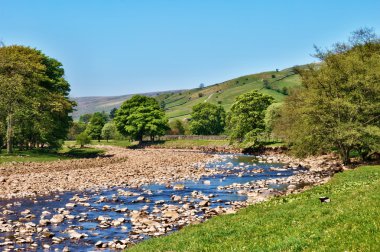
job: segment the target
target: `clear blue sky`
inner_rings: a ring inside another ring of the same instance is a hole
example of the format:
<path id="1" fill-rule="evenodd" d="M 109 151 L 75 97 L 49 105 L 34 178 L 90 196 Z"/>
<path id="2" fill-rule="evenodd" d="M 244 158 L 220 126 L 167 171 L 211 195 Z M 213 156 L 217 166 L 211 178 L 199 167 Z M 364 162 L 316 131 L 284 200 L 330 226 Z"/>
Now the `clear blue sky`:
<path id="1" fill-rule="evenodd" d="M 175 1 L 157 0 L 153 1 L 141 0 L 71 0 L 0 0 L 0 38 L 6 45 L 21 44 L 37 48 L 62 62 L 66 71 L 66 76 L 72 87 L 71 96 L 117 95 L 144 92 L 198 87 L 200 83 L 209 85 L 243 75 L 312 62 L 313 44 L 325 47 L 335 42 L 345 40 L 352 30 L 362 27 L 372 27 L 380 34 L 380 0 L 366 1 L 335 0 L 321 1 L 285 1 L 201 0 Z"/>

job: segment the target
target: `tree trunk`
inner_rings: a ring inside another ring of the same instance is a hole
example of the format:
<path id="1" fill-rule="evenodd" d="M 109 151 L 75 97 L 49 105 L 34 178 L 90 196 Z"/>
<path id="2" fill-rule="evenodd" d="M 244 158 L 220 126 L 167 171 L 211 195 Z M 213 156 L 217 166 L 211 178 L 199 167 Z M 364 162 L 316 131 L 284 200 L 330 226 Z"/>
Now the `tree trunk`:
<path id="1" fill-rule="evenodd" d="M 350 156 L 349 158 L 350 149 L 343 149 L 341 152 L 342 160 L 344 165 L 348 165 L 350 162 Z"/>
<path id="2" fill-rule="evenodd" d="M 13 115 L 11 114 L 9 114 L 7 120 L 7 152 L 8 154 L 13 153 L 13 117 L 12 119 Z"/>

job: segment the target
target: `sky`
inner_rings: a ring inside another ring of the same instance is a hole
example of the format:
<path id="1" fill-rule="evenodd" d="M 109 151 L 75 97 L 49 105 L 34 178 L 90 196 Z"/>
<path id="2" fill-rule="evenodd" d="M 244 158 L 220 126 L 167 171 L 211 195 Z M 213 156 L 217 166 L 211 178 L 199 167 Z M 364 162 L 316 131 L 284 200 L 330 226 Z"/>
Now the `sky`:
<path id="1" fill-rule="evenodd" d="M 248 74 L 285 68 L 317 61 L 310 55 L 314 53 L 313 45 L 328 47 L 337 41 L 345 41 L 352 31 L 362 27 L 374 28 L 380 34 L 380 1 L 323 0 L 315 1 L 293 0 L 262 1 L 246 0 L 189 0 L 185 1 L 161 0 L 0 0 L 0 40 L 6 45 L 18 44 L 33 47 L 62 62 L 67 80 L 71 85 L 71 96 L 112 96 L 137 93 L 193 88 L 204 82 L 206 86 Z"/>

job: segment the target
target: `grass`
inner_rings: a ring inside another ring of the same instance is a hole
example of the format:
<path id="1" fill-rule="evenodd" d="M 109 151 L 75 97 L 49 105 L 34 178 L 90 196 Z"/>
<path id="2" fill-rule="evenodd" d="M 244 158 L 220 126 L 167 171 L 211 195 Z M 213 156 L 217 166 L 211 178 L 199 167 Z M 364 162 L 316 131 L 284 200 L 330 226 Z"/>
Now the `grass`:
<path id="1" fill-rule="evenodd" d="M 108 141 L 104 140 L 100 140 L 100 142 L 96 140 L 92 140 L 90 144 L 91 145 L 106 145 L 122 147 L 127 147 L 133 145 L 134 143 L 128 140 L 110 140 Z M 65 145 L 72 146 L 77 146 L 76 141 L 65 141 Z"/>
<path id="2" fill-rule="evenodd" d="M 205 146 L 215 146 L 219 147 L 224 146 L 228 146 L 229 142 L 228 140 L 191 140 L 177 139 L 179 140 L 174 140 L 158 141 L 151 144 L 158 145 L 164 148 L 187 148 Z"/>
<path id="3" fill-rule="evenodd" d="M 284 197 L 276 198 L 264 203 L 251 206 L 241 210 L 236 214 L 215 217 L 202 224 L 190 226 L 168 236 L 151 239 L 136 245 L 127 251 L 380 251 L 380 165 L 376 166 L 367 166 L 335 175 L 330 182 L 324 185 L 315 187 L 298 195 L 291 195 Z M 330 203 L 320 204 L 318 197 L 327 196 L 331 199 Z"/>
<path id="4" fill-rule="evenodd" d="M 57 151 L 45 149 L 41 149 L 25 150 L 21 151 L 17 150 L 12 154 L 7 154 L 3 151 L 0 155 L 0 164 L 10 162 L 47 162 L 51 161 L 71 159 L 78 158 L 89 158 L 96 157 L 105 151 L 100 149 L 94 148 L 87 148 L 69 147 L 65 144 L 61 149 Z"/>

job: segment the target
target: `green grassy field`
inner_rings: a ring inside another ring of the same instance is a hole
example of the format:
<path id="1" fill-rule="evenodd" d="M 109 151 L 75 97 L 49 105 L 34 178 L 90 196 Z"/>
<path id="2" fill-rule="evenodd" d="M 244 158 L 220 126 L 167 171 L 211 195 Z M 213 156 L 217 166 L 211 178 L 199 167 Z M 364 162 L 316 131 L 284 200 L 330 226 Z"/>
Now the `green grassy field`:
<path id="1" fill-rule="evenodd" d="M 202 224 L 190 226 L 168 236 L 151 239 L 136 245 L 127 251 L 380 251 L 380 166 L 367 166 L 335 175 L 330 182 L 324 185 L 315 187 L 300 194 L 277 198 L 261 204 L 254 205 L 240 211 L 236 214 L 215 217 Z M 320 203 L 318 197 L 327 196 L 331 199 L 330 203 Z"/>
<path id="2" fill-rule="evenodd" d="M 89 158 L 98 156 L 100 154 L 104 153 L 104 150 L 99 149 L 95 148 L 83 148 L 63 146 L 61 150 L 56 151 L 52 151 L 43 149 L 36 149 L 32 150 L 20 151 L 16 150 L 13 154 L 7 154 L 3 151 L 0 155 L 0 164 L 10 162 L 47 162 L 52 161 L 69 159 L 78 158 Z"/>
<path id="3" fill-rule="evenodd" d="M 106 140 L 102 140 L 99 142 L 96 140 L 92 140 L 90 144 L 91 145 L 106 145 L 122 147 L 126 147 L 130 146 L 135 143 L 133 142 L 132 142 L 128 140 L 110 140 L 107 142 Z M 65 145 L 69 146 L 78 147 L 79 147 L 76 143 L 76 141 L 65 141 Z"/>

